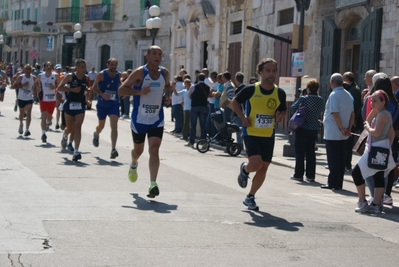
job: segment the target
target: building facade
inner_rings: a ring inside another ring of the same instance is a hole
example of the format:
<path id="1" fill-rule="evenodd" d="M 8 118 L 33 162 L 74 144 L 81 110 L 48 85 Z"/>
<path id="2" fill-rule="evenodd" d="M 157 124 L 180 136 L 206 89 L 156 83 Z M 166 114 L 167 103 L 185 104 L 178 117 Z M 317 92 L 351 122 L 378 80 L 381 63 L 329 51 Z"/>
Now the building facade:
<path id="1" fill-rule="evenodd" d="M 293 30 L 295 25 L 300 25 L 300 15 L 295 2 L 308 2 L 309 6 L 305 13 L 304 22 L 306 31 L 304 51 L 305 55 L 304 74 L 319 79 L 322 84 L 321 95 L 326 99 L 330 91 L 328 79 L 333 72 L 352 71 L 361 87 L 364 87 L 363 78 L 365 72 L 369 69 L 385 72 L 391 76 L 399 73 L 399 61 L 395 59 L 399 56 L 399 2 L 388 0 L 309 0 L 274 0 L 170 0 L 172 19 L 171 29 L 172 37 L 171 69 L 174 74 L 184 66 L 192 75 L 195 70 L 205 67 L 220 72 L 227 70 L 234 74 L 237 70 L 243 72 L 246 80 L 255 75 L 256 65 L 261 58 L 270 57 L 275 58 L 279 64 L 279 76 L 286 77 L 291 75 L 291 58 L 293 50 L 291 44 L 254 31 L 248 30 L 247 26 L 290 40 L 297 41 L 297 33 Z"/>
<path id="2" fill-rule="evenodd" d="M 56 41 L 57 29 L 54 25 L 55 16 L 53 12 L 58 4 L 56 1 L 44 0 L 4 0 L 0 2 L 0 13 L 2 17 L 2 34 L 4 37 L 4 42 L 2 52 L 2 59 L 8 62 L 13 62 L 18 61 L 24 64 L 28 63 L 33 64 L 40 62 L 49 60 L 54 61 L 55 57 L 54 45 Z M 48 38 L 51 38 L 50 43 Z"/>
<path id="3" fill-rule="evenodd" d="M 118 69 L 123 70 L 135 68 L 146 63 L 144 55 L 151 44 L 152 40 L 150 31 L 146 29 L 145 22 L 149 18 L 148 11 L 145 0 L 71 0 L 59 0 L 59 6 L 56 11 L 56 23 L 60 30 L 59 38 L 60 44 L 57 49 L 57 60 L 65 66 L 73 64 L 73 62 L 78 56 L 86 59 L 89 67 L 93 66 L 98 70 L 106 68 L 106 61 L 111 57 L 117 58 L 119 63 Z M 169 66 L 170 62 L 169 57 L 170 51 L 170 12 L 168 0 L 151 0 L 150 4 L 159 6 L 161 10 L 160 18 L 162 19 L 163 25 L 159 30 L 155 39 L 155 44 L 161 46 L 165 55 L 163 65 Z M 82 39 L 74 39 L 74 25 L 77 23 L 81 24 Z"/>

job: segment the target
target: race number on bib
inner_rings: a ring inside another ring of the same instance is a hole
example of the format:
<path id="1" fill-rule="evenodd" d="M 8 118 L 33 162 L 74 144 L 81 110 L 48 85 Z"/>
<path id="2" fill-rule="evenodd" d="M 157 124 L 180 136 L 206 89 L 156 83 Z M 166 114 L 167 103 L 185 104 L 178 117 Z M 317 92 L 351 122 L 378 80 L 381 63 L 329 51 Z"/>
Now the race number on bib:
<path id="1" fill-rule="evenodd" d="M 143 104 L 141 110 L 141 115 L 145 117 L 153 117 L 157 115 L 159 110 L 159 105 L 149 105 Z"/>
<path id="2" fill-rule="evenodd" d="M 69 105 L 69 109 L 72 110 L 81 110 L 82 108 L 82 103 L 76 102 L 71 102 Z"/>
<path id="3" fill-rule="evenodd" d="M 111 91 L 107 90 L 106 89 L 105 94 L 108 94 L 110 98 L 109 99 L 109 100 L 114 101 L 116 100 L 116 93 L 115 91 Z"/>
<path id="4" fill-rule="evenodd" d="M 273 121 L 274 117 L 273 115 L 257 114 L 256 113 L 255 128 L 269 128 L 273 126 Z"/>
<path id="5" fill-rule="evenodd" d="M 29 95 L 30 93 L 31 95 L 31 90 L 23 89 L 22 90 L 23 94 Z"/>
<path id="6" fill-rule="evenodd" d="M 47 100 L 55 100 L 55 94 L 46 94 L 45 97 Z"/>

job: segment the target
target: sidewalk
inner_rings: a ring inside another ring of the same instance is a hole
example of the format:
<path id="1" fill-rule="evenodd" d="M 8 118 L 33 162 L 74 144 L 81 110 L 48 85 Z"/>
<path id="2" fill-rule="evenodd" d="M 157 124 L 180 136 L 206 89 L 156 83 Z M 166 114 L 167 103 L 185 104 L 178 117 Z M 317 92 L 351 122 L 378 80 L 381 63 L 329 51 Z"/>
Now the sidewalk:
<path id="1" fill-rule="evenodd" d="M 284 146 L 288 144 L 288 140 L 289 136 L 288 132 L 278 131 L 276 133 L 274 152 L 272 163 L 273 164 L 294 169 L 295 167 L 295 157 L 287 157 L 283 156 Z M 322 184 L 326 183 L 329 172 L 329 169 L 325 168 L 327 164 L 327 160 L 325 144 L 317 144 L 318 148 L 316 152 L 316 181 Z M 171 120 L 171 112 L 169 108 L 164 108 L 165 116 L 165 133 L 170 134 L 170 131 L 174 129 L 174 124 Z M 354 153 L 353 152 L 352 161 L 352 167 L 354 167 L 359 160 L 360 156 Z M 344 181 L 348 182 L 353 183 L 352 177 L 350 172 L 346 172 L 344 177 Z M 224 150 L 224 147 L 212 143 L 211 146 L 216 149 Z M 392 192 L 399 193 L 399 189 L 394 187 L 393 186 Z M 241 155 L 245 155 L 245 151 L 243 151 Z M 288 179 L 290 177 L 283 177 Z"/>

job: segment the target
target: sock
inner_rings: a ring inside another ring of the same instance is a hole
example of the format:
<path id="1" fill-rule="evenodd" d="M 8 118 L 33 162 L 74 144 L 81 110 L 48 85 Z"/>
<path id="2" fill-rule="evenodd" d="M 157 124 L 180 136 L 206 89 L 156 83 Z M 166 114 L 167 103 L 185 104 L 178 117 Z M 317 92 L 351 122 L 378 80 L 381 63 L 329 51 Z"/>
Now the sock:
<path id="1" fill-rule="evenodd" d="M 78 150 L 76 148 L 74 151 L 75 156 L 77 154 L 79 154 Z"/>
<path id="2" fill-rule="evenodd" d="M 249 194 L 248 193 L 247 198 L 254 197 L 254 195 Z"/>
<path id="3" fill-rule="evenodd" d="M 72 145 L 72 141 L 69 141 L 68 145 Z"/>
<path id="4" fill-rule="evenodd" d="M 133 162 L 132 164 L 131 162 L 130 167 L 134 169 L 138 167 L 136 166 L 139 164 L 133 165 Z"/>
<path id="5" fill-rule="evenodd" d="M 42 130 L 42 134 L 45 134 L 47 132 L 44 130 Z"/>
<path id="6" fill-rule="evenodd" d="M 249 175 L 249 174 L 245 169 L 246 164 L 245 163 L 243 170 L 244 174 Z"/>

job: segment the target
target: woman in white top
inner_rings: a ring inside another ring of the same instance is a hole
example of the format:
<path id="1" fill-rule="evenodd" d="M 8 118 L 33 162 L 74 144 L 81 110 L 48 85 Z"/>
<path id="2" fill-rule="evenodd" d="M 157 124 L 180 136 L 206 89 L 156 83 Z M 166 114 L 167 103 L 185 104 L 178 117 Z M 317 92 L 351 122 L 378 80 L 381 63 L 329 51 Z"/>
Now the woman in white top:
<path id="1" fill-rule="evenodd" d="M 396 166 L 392 156 L 391 146 L 395 136 L 395 133 L 392 126 L 392 118 L 390 112 L 387 110 L 389 99 L 388 95 L 382 90 L 378 90 L 373 93 L 371 103 L 372 107 L 377 113 L 371 123 L 366 121 L 364 127 L 369 133 L 368 139 L 364 153 L 359 160 L 352 172 L 352 176 L 358 193 L 359 200 L 357 208 L 354 210 L 357 212 L 368 212 L 377 214 L 381 212 L 381 202 L 385 187 L 384 177 Z M 379 169 L 370 168 L 368 162 L 371 146 L 376 147 L 381 147 L 389 149 L 389 154 L 384 158 L 385 153 L 380 153 L 375 156 L 375 159 L 382 163 L 388 163 L 386 168 L 381 170 Z M 375 184 L 374 193 L 374 198 L 370 206 L 365 198 L 365 178 L 372 176 Z"/>

